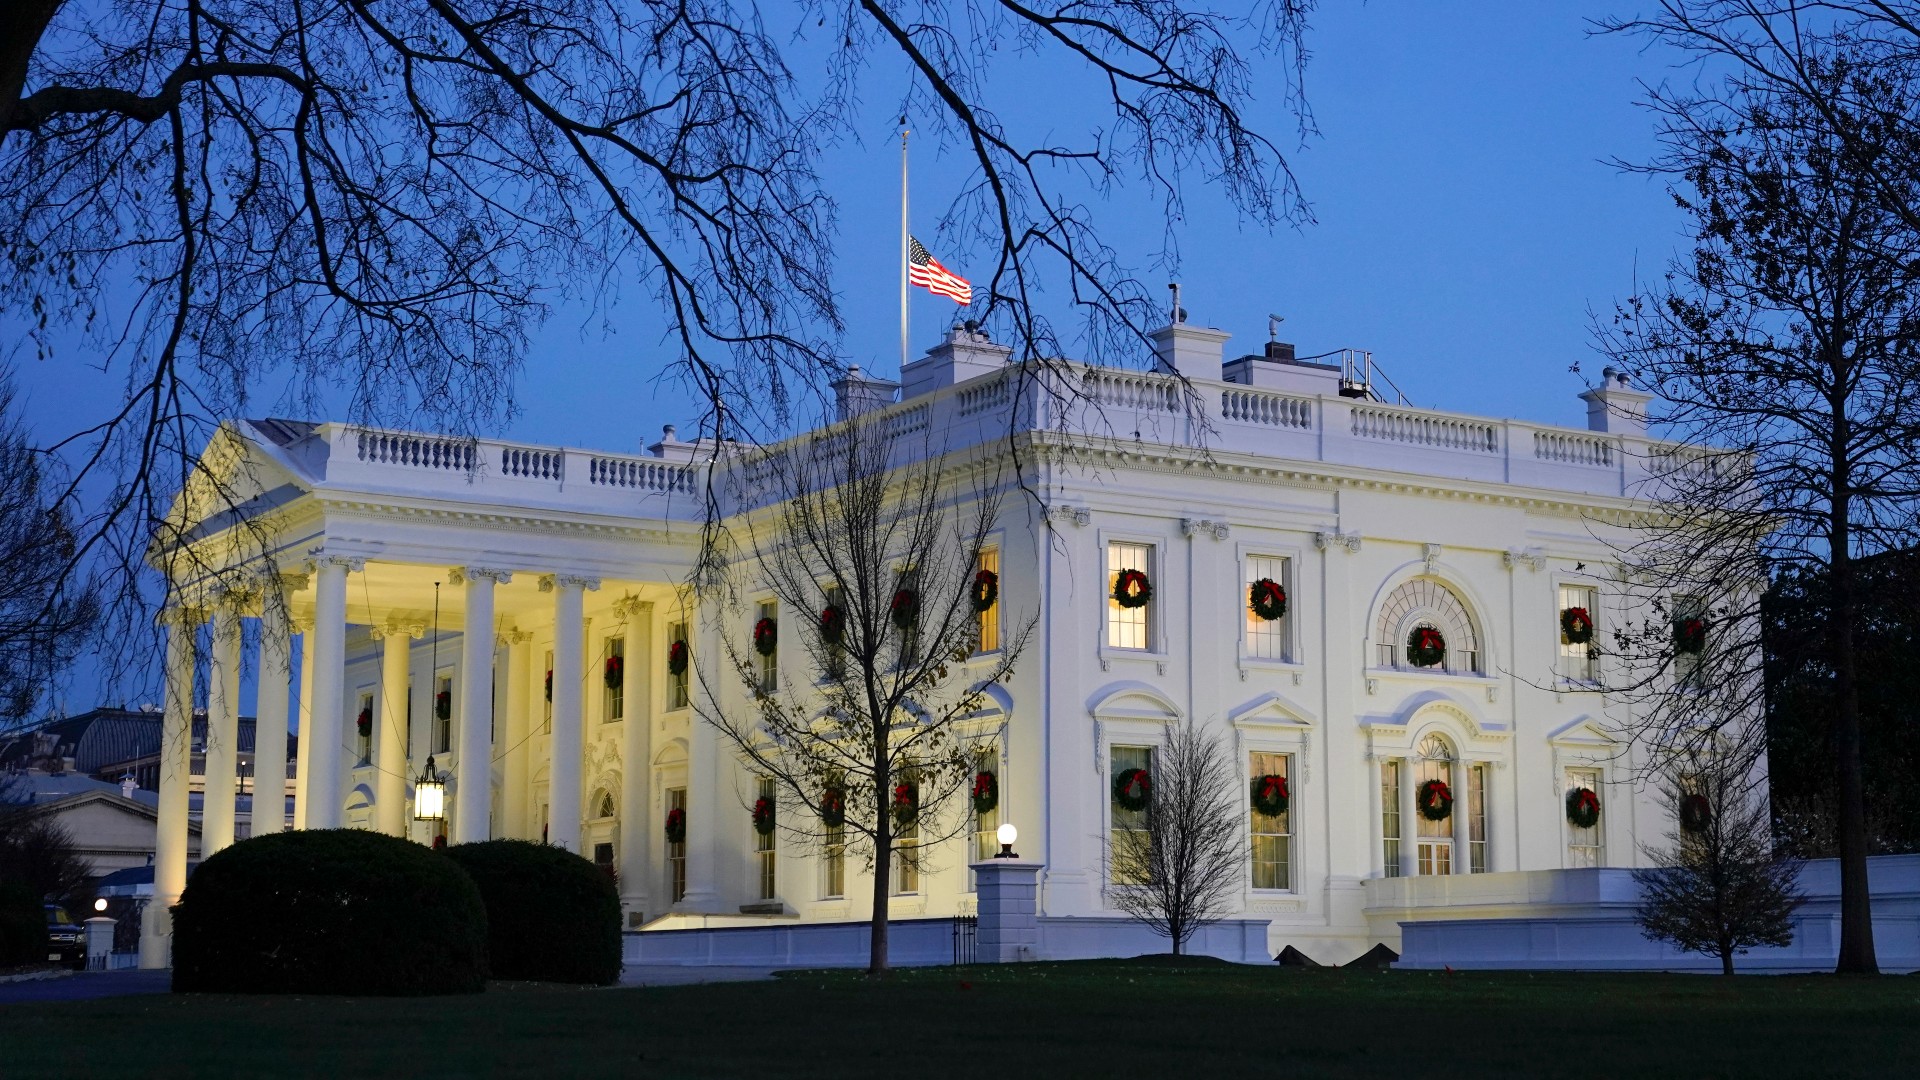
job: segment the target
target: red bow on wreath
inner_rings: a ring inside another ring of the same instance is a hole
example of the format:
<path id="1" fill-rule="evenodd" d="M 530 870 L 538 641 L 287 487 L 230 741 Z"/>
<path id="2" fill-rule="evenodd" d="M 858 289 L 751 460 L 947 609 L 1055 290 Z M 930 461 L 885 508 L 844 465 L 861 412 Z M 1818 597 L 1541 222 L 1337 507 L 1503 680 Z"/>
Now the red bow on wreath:
<path id="1" fill-rule="evenodd" d="M 1451 800 L 1450 787 L 1443 781 L 1435 780 L 1427 783 L 1427 805 L 1437 807 Z"/>
<path id="2" fill-rule="evenodd" d="M 992 774 L 983 772 L 977 774 L 972 788 L 971 797 L 978 799 L 984 795 L 993 781 Z"/>
<path id="3" fill-rule="evenodd" d="M 1265 781 L 1262 793 L 1263 799 L 1271 799 L 1277 797 L 1286 798 L 1289 793 L 1284 778 L 1277 776 L 1268 776 Z"/>
<path id="4" fill-rule="evenodd" d="M 897 807 L 905 807 L 911 805 L 912 790 L 910 784 L 902 783 L 894 787 L 893 798 L 893 804 Z"/>
<path id="5" fill-rule="evenodd" d="M 1583 811 L 1598 811 L 1598 795 L 1589 789 L 1580 789 L 1576 794 L 1576 802 Z"/>
<path id="6" fill-rule="evenodd" d="M 1416 643 L 1417 647 L 1424 650 L 1437 650 L 1443 647 L 1443 639 L 1437 630 L 1429 627 L 1420 627 L 1415 631 Z"/>

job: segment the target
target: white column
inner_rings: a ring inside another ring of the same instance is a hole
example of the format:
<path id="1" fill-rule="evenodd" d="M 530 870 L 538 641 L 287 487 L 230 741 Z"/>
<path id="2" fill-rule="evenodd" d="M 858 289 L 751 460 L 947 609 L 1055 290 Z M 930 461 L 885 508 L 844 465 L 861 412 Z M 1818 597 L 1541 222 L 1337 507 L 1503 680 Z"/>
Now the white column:
<path id="1" fill-rule="evenodd" d="M 1467 772 L 1468 764 L 1464 758 L 1457 756 L 1451 766 L 1449 782 L 1455 795 L 1455 801 L 1451 820 L 1455 851 L 1453 872 L 1457 874 L 1467 874 L 1471 872 L 1471 803 Z"/>
<path id="2" fill-rule="evenodd" d="M 298 728 L 295 758 L 295 774 L 294 829 L 305 829 L 309 799 L 308 782 L 311 771 L 312 700 L 314 660 L 313 646 L 314 638 L 311 619 L 305 619 L 296 627 L 301 636 L 301 676 L 296 717 Z"/>
<path id="3" fill-rule="evenodd" d="M 716 728 L 702 717 L 716 715 L 720 704 L 713 697 L 714 687 L 694 670 L 691 687 L 695 705 L 689 725 L 689 768 L 687 789 L 686 892 L 677 908 L 697 912 L 716 912 L 720 902 L 717 873 L 723 814 L 721 799 L 721 755 Z M 720 643 L 720 615 L 699 619 L 698 644 L 691 649 L 691 664 L 711 663 L 710 671 L 725 671 L 725 652 Z M 887 873 L 884 864 L 874 872 Z"/>
<path id="4" fill-rule="evenodd" d="M 306 719 L 310 730 L 304 733 L 302 742 L 311 774 L 305 783 L 309 804 L 305 817 L 305 826 L 316 829 L 339 828 L 342 820 L 343 744 L 345 717 L 344 693 L 347 573 L 365 568 L 363 559 L 324 555 L 315 561 L 315 607 L 312 656 L 310 714 Z"/>
<path id="5" fill-rule="evenodd" d="M 260 622 L 259 677 L 256 704 L 256 725 L 252 833 L 256 836 L 284 830 L 285 816 L 286 746 L 289 727 L 289 696 L 291 688 L 291 627 L 285 594 L 291 589 L 269 591 L 263 598 Z"/>
<path id="6" fill-rule="evenodd" d="M 212 614 L 207 733 L 205 738 L 203 801 L 200 855 L 203 859 L 234 843 L 238 748 L 238 705 L 242 643 L 241 621 L 237 604 L 239 598 L 230 594 L 217 601 Z"/>
<path id="7" fill-rule="evenodd" d="M 541 579 L 541 590 L 553 592 L 555 616 L 553 709 L 549 782 L 549 842 L 570 851 L 580 853 L 582 740 L 582 689 L 586 674 L 584 663 L 584 590 L 599 588 L 598 578 L 555 575 Z"/>
<path id="8" fill-rule="evenodd" d="M 376 718 L 372 762 L 375 767 L 375 817 L 377 832 L 398 837 L 407 837 L 406 789 L 412 773 L 406 742 L 406 732 L 411 683 L 411 652 L 413 640 L 424 634 L 424 624 L 390 622 L 387 626 L 374 628 L 373 634 L 382 641 L 381 688 Z"/>
<path id="9" fill-rule="evenodd" d="M 1420 840 L 1420 826 L 1417 805 L 1417 788 L 1420 782 L 1417 778 L 1418 755 L 1410 753 L 1400 764 L 1401 783 L 1399 793 L 1402 841 L 1400 846 L 1401 876 L 1406 877 L 1414 876 L 1418 868 L 1418 848 Z"/>
<path id="10" fill-rule="evenodd" d="M 509 572 L 469 566 L 452 572 L 452 581 L 464 583 L 464 616 L 462 648 L 461 690 L 457 704 L 458 726 L 455 733 L 456 765 L 451 843 L 462 843 L 488 840 L 491 836 L 491 795 L 494 655 L 496 642 L 494 624 L 494 586 L 512 580 Z"/>
<path id="11" fill-rule="evenodd" d="M 644 920 L 649 905 L 650 845 L 649 783 L 651 755 L 651 735 L 656 697 L 654 673 L 658 650 L 653 646 L 654 608 L 651 603 L 631 602 L 626 612 L 628 627 L 625 672 L 625 715 L 621 737 L 622 779 L 618 874 L 626 927 L 634 927 Z"/>
<path id="12" fill-rule="evenodd" d="M 162 615 L 167 639 L 164 708 L 162 716 L 154 871 L 154 893 L 143 914 L 140 967 L 150 969 L 170 967 L 171 906 L 177 902 L 186 884 L 194 654 L 199 613 L 177 608 Z"/>
<path id="13" fill-rule="evenodd" d="M 532 748 L 529 736 L 533 706 L 530 694 L 539 693 L 532 671 L 532 634 L 516 629 L 507 635 L 507 684 L 504 696 L 506 709 L 502 775 L 502 809 L 501 836 L 529 839 L 528 812 Z"/>

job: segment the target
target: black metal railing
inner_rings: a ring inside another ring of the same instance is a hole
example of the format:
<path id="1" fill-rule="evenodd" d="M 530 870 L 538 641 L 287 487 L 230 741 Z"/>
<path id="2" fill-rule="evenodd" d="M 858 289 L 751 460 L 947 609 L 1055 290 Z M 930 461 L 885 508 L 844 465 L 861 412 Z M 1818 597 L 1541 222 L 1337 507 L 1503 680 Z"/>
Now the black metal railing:
<path id="1" fill-rule="evenodd" d="M 953 964 L 956 966 L 976 964 L 975 952 L 978 918 L 974 915 L 960 915 L 952 919 Z"/>

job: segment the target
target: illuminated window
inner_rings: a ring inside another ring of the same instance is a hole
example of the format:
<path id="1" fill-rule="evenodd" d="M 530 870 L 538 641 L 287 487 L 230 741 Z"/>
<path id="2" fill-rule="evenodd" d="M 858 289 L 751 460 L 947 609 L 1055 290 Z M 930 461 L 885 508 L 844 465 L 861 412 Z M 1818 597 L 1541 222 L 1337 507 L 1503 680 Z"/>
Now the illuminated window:
<path id="1" fill-rule="evenodd" d="M 1108 546 L 1106 581 L 1107 627 L 1107 646 L 1116 649 L 1149 650 L 1152 646 L 1150 613 L 1154 605 L 1152 601 L 1135 607 L 1125 607 L 1112 597 L 1122 571 L 1135 570 L 1145 574 L 1151 586 L 1155 578 L 1151 545 L 1137 543 L 1111 542 Z"/>
<path id="2" fill-rule="evenodd" d="M 1257 807 L 1250 810 L 1250 824 L 1252 871 L 1252 886 L 1257 889 L 1287 890 L 1291 888 L 1291 804 L 1288 809 L 1274 815 L 1263 814 Z M 1253 752 L 1249 761 L 1250 777 L 1277 776 L 1290 783 L 1290 755 L 1279 753 Z"/>
<path id="3" fill-rule="evenodd" d="M 1288 660 L 1288 631 L 1291 621 L 1291 590 L 1288 559 L 1278 557 L 1253 556 L 1246 560 L 1245 580 L 1242 585 L 1240 600 L 1245 610 L 1248 656 L 1261 659 Z M 1263 619 L 1253 613 L 1250 597 L 1253 584 L 1264 579 L 1278 583 L 1289 595 L 1288 614 L 1273 620 Z"/>
<path id="4" fill-rule="evenodd" d="M 1001 629 L 1000 625 L 1001 609 L 996 590 L 995 601 L 985 610 L 978 613 L 978 653 L 996 652 L 1000 647 Z M 991 573 L 997 579 L 1000 572 L 1000 552 L 995 548 L 986 548 L 979 553 L 977 571 Z"/>

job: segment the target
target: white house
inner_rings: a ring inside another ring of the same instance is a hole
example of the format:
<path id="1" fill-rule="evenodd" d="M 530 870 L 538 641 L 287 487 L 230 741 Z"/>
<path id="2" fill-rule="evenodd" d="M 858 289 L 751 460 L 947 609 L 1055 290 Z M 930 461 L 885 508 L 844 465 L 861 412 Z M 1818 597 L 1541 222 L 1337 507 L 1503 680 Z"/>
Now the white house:
<path id="1" fill-rule="evenodd" d="M 1190 715 L 1229 738 L 1245 778 L 1285 777 L 1288 810 L 1248 816 L 1246 876 L 1227 952 L 1270 955 L 1289 944 L 1324 962 L 1343 962 L 1382 940 L 1398 948 L 1402 919 L 1532 911 L 1526 892 L 1493 887 L 1526 871 L 1631 864 L 1668 825 L 1653 796 L 1626 783 L 1631 761 L 1600 718 L 1626 708 L 1596 691 L 1597 660 L 1562 636 L 1562 611 L 1583 607 L 1600 629 L 1624 617 L 1604 536 L 1629 512 L 1648 457 L 1643 395 L 1615 376 L 1585 393 L 1584 428 L 1487 419 L 1379 401 L 1364 361 L 1327 365 L 1294 361 L 1290 345 L 1225 362 L 1226 332 L 1177 323 L 1154 334 L 1167 374 L 1087 366 L 1037 379 L 984 337 L 958 328 L 893 384 L 855 377 L 839 385 L 843 410 L 887 409 L 897 432 L 934 432 L 947 450 L 998 456 L 1018 445 L 1032 497 L 1006 498 L 990 554 L 1001 585 L 983 648 L 1008 624 L 1036 616 L 1036 636 L 1011 679 L 990 689 L 999 808 L 977 828 L 1016 822 L 1022 856 L 1044 863 L 1039 902 L 1053 956 L 1148 949 L 1106 901 L 1102 835 L 1116 824 L 1115 776 L 1150 763 L 1168 722 Z M 870 913 L 860 868 L 759 837 L 748 818 L 755 780 L 689 707 L 690 678 L 669 672 L 669 649 L 687 642 L 694 666 L 723 656 L 718 634 L 747 634 L 752 616 L 685 609 L 680 598 L 699 543 L 715 448 L 665 437 L 642 454 L 576 450 L 286 420 L 232 421 L 209 446 L 158 549 L 174 569 L 168 724 L 183 726 L 196 648 L 212 639 L 211 747 L 227 744 L 238 712 L 239 620 L 260 618 L 262 686 L 286 685 L 298 649 L 299 764 L 295 827 L 357 826 L 428 840 L 437 826 L 413 820 L 412 783 L 430 756 L 448 776 L 449 838 L 540 837 L 615 867 L 630 928 L 859 921 Z M 892 915 L 939 917 L 971 910 L 968 842 L 959 838 L 921 874 L 895 874 Z M 186 800 L 163 767 L 156 891 L 170 898 L 184 884 Z M 1266 621 L 1249 609 L 1249 586 L 1265 578 L 1285 589 L 1285 616 Z M 1109 595 L 1122 568 L 1146 573 L 1152 601 L 1124 609 Z M 1566 793 L 1581 786 L 1599 794 L 1599 821 L 1583 829 L 1569 821 Z M 1456 800 L 1438 821 L 1415 806 L 1428 781 L 1442 781 Z M 258 701 L 260 739 L 283 731 L 285 695 Z M 154 904 L 144 962 L 165 963 L 165 907 Z M 1416 667 L 1408 643 L 1437 630 L 1438 662 Z M 756 497 L 716 483 L 722 515 L 741 514 Z M 231 840 L 231 825 L 208 817 L 201 834 L 209 854 Z M 604 677 L 609 656 L 624 665 L 617 688 Z"/>

